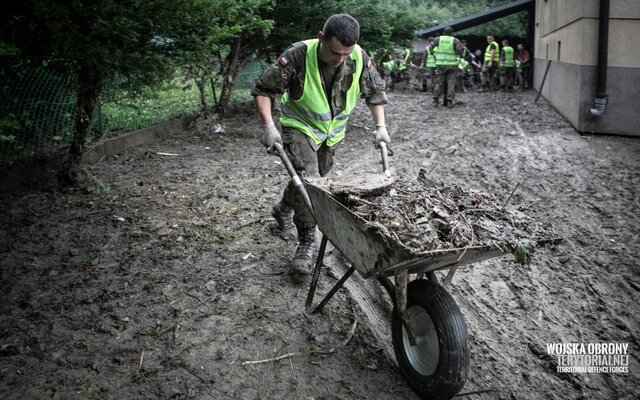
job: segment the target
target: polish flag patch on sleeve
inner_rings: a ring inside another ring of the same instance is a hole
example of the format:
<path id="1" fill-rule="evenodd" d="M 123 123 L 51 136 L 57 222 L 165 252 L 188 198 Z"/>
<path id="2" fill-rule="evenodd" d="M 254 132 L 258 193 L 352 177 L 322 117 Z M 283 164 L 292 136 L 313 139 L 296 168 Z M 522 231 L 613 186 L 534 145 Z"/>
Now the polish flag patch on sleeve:
<path id="1" fill-rule="evenodd" d="M 288 59 L 287 61 L 286 57 L 282 56 L 279 60 L 278 63 L 282 66 L 286 66 L 288 63 Z"/>

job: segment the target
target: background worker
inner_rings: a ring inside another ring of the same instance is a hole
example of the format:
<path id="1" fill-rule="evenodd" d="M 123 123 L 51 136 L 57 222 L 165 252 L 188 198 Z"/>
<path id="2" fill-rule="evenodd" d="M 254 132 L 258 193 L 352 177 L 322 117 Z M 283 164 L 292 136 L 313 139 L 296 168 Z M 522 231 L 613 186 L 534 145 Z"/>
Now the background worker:
<path id="1" fill-rule="evenodd" d="M 278 58 L 276 63 L 268 67 L 256 81 L 252 92 L 264 129 L 261 139 L 263 145 L 271 151 L 275 142 L 282 144 L 298 173 L 313 177 L 324 176 L 331 170 L 336 147 L 344 137 L 349 116 L 361 96 L 365 98 L 375 123 L 374 142 L 391 142 L 385 124 L 384 106 L 387 102 L 383 81 L 368 56 L 356 43 L 359 37 L 359 23 L 348 14 L 338 14 L 330 17 L 315 39 L 295 43 Z M 285 230 L 296 224 L 299 242 L 291 265 L 291 273 L 310 273 L 315 251 L 315 237 L 316 225 L 313 215 L 307 208 L 292 182 L 289 183 L 280 202 L 273 207 L 272 213 L 280 229 Z M 272 119 L 272 106 L 275 98 L 282 93 L 280 123 L 282 127 L 282 136 Z M 324 210 L 315 210 L 318 214 Z"/>
<path id="2" fill-rule="evenodd" d="M 482 59 L 482 51 L 478 48 L 473 55 L 474 56 L 471 62 L 471 66 L 473 75 L 472 80 L 475 85 L 479 87 L 481 84 L 481 71 L 483 62 Z"/>
<path id="3" fill-rule="evenodd" d="M 529 51 L 525 49 L 523 44 L 517 44 L 516 58 L 520 61 L 520 68 L 521 72 L 520 79 L 522 84 L 521 88 L 524 90 L 528 89 L 530 83 L 531 75 L 531 66 L 530 55 Z"/>
<path id="4" fill-rule="evenodd" d="M 416 67 L 419 72 L 419 76 L 421 77 L 422 89 L 423 92 L 433 92 L 434 80 L 434 73 L 436 66 L 435 58 L 432 52 L 429 51 L 429 45 L 433 42 L 434 38 L 432 37 L 428 37 L 426 47 L 424 53 L 421 53 L 421 57 L 419 61 L 416 65 Z"/>
<path id="5" fill-rule="evenodd" d="M 482 78 L 483 91 L 495 90 L 496 81 L 496 75 L 499 65 L 500 50 L 494 36 L 491 34 L 486 36 L 488 45 L 484 53 L 484 62 L 482 68 L 481 78 Z"/>
<path id="6" fill-rule="evenodd" d="M 515 60 L 515 56 L 514 49 L 509 45 L 509 41 L 505 38 L 502 42 L 502 47 L 500 55 L 500 73 L 502 89 L 508 92 L 512 92 L 515 78 L 516 65 Z"/>
<path id="7" fill-rule="evenodd" d="M 446 86 L 446 99 L 448 99 L 448 106 L 453 108 L 455 95 L 455 86 L 459 60 L 463 53 L 464 47 L 459 39 L 453 37 L 454 32 L 452 27 L 447 27 L 443 29 L 443 34 L 437 38 L 427 47 L 429 51 L 434 51 L 436 62 L 436 86 L 433 101 L 435 107 L 439 107 L 439 97 L 445 94 L 445 84 Z M 433 50 L 437 47 L 437 50 Z"/>
<path id="8" fill-rule="evenodd" d="M 460 41 L 463 46 L 462 56 L 460 57 L 458 66 L 459 68 L 456 86 L 456 90 L 462 92 L 466 92 L 466 87 L 469 83 L 469 78 L 471 74 L 471 62 L 473 57 L 471 51 L 467 47 L 467 43 L 464 39 Z"/>

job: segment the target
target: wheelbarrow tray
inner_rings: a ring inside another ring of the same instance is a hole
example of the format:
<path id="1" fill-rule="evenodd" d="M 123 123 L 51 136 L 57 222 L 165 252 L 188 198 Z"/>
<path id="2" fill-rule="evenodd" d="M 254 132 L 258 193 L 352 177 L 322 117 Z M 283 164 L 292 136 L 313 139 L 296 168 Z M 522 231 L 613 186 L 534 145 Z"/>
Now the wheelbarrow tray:
<path id="1" fill-rule="evenodd" d="M 328 190 L 311 182 L 306 182 L 305 186 L 313 206 L 318 227 L 325 236 L 353 265 L 358 272 L 365 278 L 373 276 L 377 277 L 393 275 L 398 270 L 407 269 L 410 273 L 429 272 L 456 266 L 460 266 L 503 255 L 509 251 L 507 246 L 501 246 L 500 244 L 436 250 L 423 252 L 417 252 L 400 244 L 370 224 L 365 220 L 352 212 L 337 200 Z"/>

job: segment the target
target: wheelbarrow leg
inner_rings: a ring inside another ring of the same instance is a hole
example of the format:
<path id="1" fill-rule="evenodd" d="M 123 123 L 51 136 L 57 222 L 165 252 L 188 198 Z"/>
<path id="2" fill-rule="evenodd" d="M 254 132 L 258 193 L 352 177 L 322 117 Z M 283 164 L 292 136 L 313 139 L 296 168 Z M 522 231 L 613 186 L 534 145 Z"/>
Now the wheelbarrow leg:
<path id="1" fill-rule="evenodd" d="M 328 241 L 326 235 L 323 234 L 313 275 L 309 290 L 305 304 L 305 312 L 312 314 L 315 314 L 321 311 L 328 302 L 344 284 L 348 278 L 352 275 L 355 270 L 354 266 L 350 267 L 349 269 L 327 294 L 323 300 L 311 311 L 313 301 L 322 264 Z"/>
<path id="2" fill-rule="evenodd" d="M 409 275 L 408 270 L 404 269 L 396 272 L 394 276 L 395 280 L 395 300 L 396 309 L 401 320 L 406 329 L 409 341 L 412 347 L 416 345 L 416 339 L 413 327 L 406 313 L 407 305 L 407 288 L 409 280 Z"/>
<path id="3" fill-rule="evenodd" d="M 323 263 L 323 258 L 326 250 L 326 246 L 328 241 L 326 236 L 323 233 L 313 274 L 312 279 L 307 297 L 305 305 L 305 312 L 310 313 L 311 308 L 317 285 L 321 268 Z"/>
<path id="4" fill-rule="evenodd" d="M 334 295 L 344 284 L 348 278 L 352 275 L 355 270 L 355 266 L 351 266 L 349 269 L 335 285 L 325 297 L 319 304 L 310 314 L 315 314 L 321 311 L 327 303 Z"/>

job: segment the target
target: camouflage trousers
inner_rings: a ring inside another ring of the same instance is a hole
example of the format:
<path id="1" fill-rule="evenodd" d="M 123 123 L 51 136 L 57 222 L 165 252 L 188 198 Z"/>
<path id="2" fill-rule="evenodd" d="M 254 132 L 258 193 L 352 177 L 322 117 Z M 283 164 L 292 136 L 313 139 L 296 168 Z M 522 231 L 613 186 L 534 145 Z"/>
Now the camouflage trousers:
<path id="1" fill-rule="evenodd" d="M 481 82 L 482 86 L 493 90 L 496 86 L 496 80 L 497 78 L 496 73 L 498 69 L 497 63 L 493 63 L 490 67 L 487 61 L 482 65 L 481 74 Z"/>
<path id="2" fill-rule="evenodd" d="M 516 70 L 515 68 L 501 68 L 500 71 L 500 82 L 503 89 L 508 90 L 508 91 L 513 90 L 515 78 L 515 74 Z"/>
<path id="3" fill-rule="evenodd" d="M 312 145 L 311 139 L 304 134 L 294 129 L 283 128 L 283 146 L 287 154 L 299 176 L 305 175 L 309 177 L 318 177 L 325 176 L 331 169 L 333 165 L 335 152 L 336 148 L 339 144 L 329 147 L 324 143 L 316 149 Z M 292 181 L 290 181 L 284 191 L 280 204 L 285 207 L 294 209 L 294 223 L 298 229 L 312 228 L 316 225 L 315 220 L 311 212 L 306 206 L 302 197 L 296 189 Z"/>
<path id="4" fill-rule="evenodd" d="M 436 67 L 435 74 L 435 88 L 434 97 L 439 97 L 445 94 L 445 84 L 446 86 L 446 98 L 449 100 L 453 100 L 455 97 L 455 91 L 456 79 L 458 71 L 457 66 L 445 67 Z"/>
<path id="5" fill-rule="evenodd" d="M 426 68 L 420 72 L 421 81 L 422 87 L 422 92 L 433 92 L 435 84 L 435 68 Z"/>

